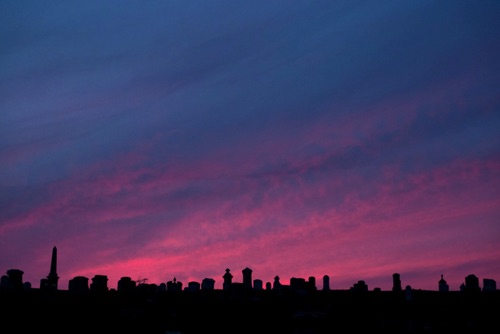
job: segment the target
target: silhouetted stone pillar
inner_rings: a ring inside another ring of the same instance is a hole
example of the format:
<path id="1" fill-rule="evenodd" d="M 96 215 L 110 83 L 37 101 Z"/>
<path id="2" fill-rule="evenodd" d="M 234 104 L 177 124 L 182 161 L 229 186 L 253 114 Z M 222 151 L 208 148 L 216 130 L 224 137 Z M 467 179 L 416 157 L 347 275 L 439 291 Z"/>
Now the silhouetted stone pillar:
<path id="1" fill-rule="evenodd" d="M 117 285 L 117 290 L 121 292 L 130 292 L 134 290 L 135 287 L 136 289 L 136 282 L 131 279 L 131 277 L 121 277 Z"/>
<path id="2" fill-rule="evenodd" d="M 192 292 L 196 292 L 200 290 L 201 288 L 201 286 L 199 282 L 193 281 L 189 281 L 187 287 L 187 291 Z"/>
<path id="3" fill-rule="evenodd" d="M 47 287 L 51 290 L 57 290 L 58 286 L 58 281 L 59 277 L 57 274 L 57 249 L 54 245 L 52 252 L 51 262 L 50 271 L 47 277 Z"/>
<path id="4" fill-rule="evenodd" d="M 315 291 L 316 289 L 316 280 L 314 276 L 310 276 L 308 279 L 307 286 L 308 286 L 308 290 L 311 291 Z"/>
<path id="5" fill-rule="evenodd" d="M 174 277 L 173 281 L 168 281 L 167 284 L 167 291 L 182 291 L 182 284 L 179 280 L 178 282 L 175 277 Z"/>
<path id="6" fill-rule="evenodd" d="M 330 290 L 330 279 L 328 275 L 324 275 L 323 278 L 323 290 L 326 291 Z"/>
<path id="7" fill-rule="evenodd" d="M 252 289 L 252 270 L 249 268 L 247 267 L 242 270 L 243 278 L 243 287 L 248 290 Z"/>
<path id="8" fill-rule="evenodd" d="M 90 290 L 91 292 L 100 293 L 106 292 L 108 291 L 108 287 L 107 283 L 109 278 L 105 275 L 96 275 L 92 278 L 92 282 L 90 285 Z"/>
<path id="9" fill-rule="evenodd" d="M 201 289 L 204 290 L 214 290 L 215 286 L 215 280 L 211 278 L 205 278 L 202 280 Z"/>
<path id="10" fill-rule="evenodd" d="M 22 270 L 16 269 L 10 269 L 5 273 L 7 273 L 8 281 L 8 290 L 13 291 L 22 291 L 23 289 L 23 276 L 24 272 Z"/>
<path id="11" fill-rule="evenodd" d="M 59 278 L 57 274 L 57 248 L 54 246 L 52 250 L 50 269 L 49 273 L 47 277 L 40 280 L 40 289 L 53 291 L 57 290 L 58 286 L 58 280 Z"/>
<path id="12" fill-rule="evenodd" d="M 407 285 L 405 288 L 405 299 L 408 301 L 412 301 L 413 299 L 413 288 L 412 290 L 411 286 Z"/>
<path id="13" fill-rule="evenodd" d="M 366 292 L 368 291 L 368 287 L 364 280 L 359 280 L 358 282 L 354 284 L 351 288 L 352 291 L 361 292 Z"/>
<path id="14" fill-rule="evenodd" d="M 306 282 L 304 278 L 300 278 L 292 277 L 290 280 L 290 287 L 291 289 L 296 291 L 299 290 L 305 290 L 306 288 Z"/>
<path id="15" fill-rule="evenodd" d="M 231 286 L 232 282 L 233 275 L 230 273 L 230 269 L 227 268 L 225 273 L 223 276 L 223 290 L 229 290 Z"/>
<path id="16" fill-rule="evenodd" d="M 88 283 L 89 279 L 87 277 L 81 276 L 77 276 L 72 279 L 69 280 L 68 290 L 73 293 L 75 293 L 80 294 L 89 292 L 89 287 Z"/>
<path id="17" fill-rule="evenodd" d="M 441 277 L 441 278 L 438 283 L 438 291 L 443 292 L 448 292 L 449 290 L 449 286 L 445 280 L 444 279 L 442 274 Z"/>
<path id="18" fill-rule="evenodd" d="M 469 274 L 471 275 L 466 276 L 465 281 L 465 291 L 470 292 L 479 292 L 480 290 L 478 277 L 473 274 Z"/>
<path id="19" fill-rule="evenodd" d="M 262 290 L 263 288 L 263 281 L 259 279 L 255 279 L 253 282 L 253 289 L 256 290 Z"/>
<path id="20" fill-rule="evenodd" d="M 398 291 L 396 292 L 402 291 L 402 287 L 400 278 L 400 274 L 399 273 L 395 273 L 392 275 L 393 279 L 393 284 L 392 291 Z"/>
<path id="21" fill-rule="evenodd" d="M 497 289 L 496 285 L 496 281 L 494 279 L 484 278 L 483 281 L 483 291 L 496 291 Z"/>
<path id="22" fill-rule="evenodd" d="M 3 290 L 8 290 L 9 288 L 9 279 L 7 275 L 2 275 L 0 279 L 0 288 Z"/>
<path id="23" fill-rule="evenodd" d="M 273 289 L 280 289 L 282 288 L 282 284 L 281 284 L 279 276 L 275 276 L 273 285 Z"/>

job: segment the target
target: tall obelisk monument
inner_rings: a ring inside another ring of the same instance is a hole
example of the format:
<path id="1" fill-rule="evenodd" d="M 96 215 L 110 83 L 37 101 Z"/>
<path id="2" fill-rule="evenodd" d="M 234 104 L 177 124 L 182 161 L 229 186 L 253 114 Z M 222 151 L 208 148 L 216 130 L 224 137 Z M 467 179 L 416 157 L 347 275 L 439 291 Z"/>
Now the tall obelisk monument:
<path id="1" fill-rule="evenodd" d="M 57 274 L 57 249 L 54 245 L 52 252 L 50 271 L 47 277 L 47 284 L 49 289 L 53 290 L 57 290 L 58 284 L 58 280 L 59 278 Z"/>

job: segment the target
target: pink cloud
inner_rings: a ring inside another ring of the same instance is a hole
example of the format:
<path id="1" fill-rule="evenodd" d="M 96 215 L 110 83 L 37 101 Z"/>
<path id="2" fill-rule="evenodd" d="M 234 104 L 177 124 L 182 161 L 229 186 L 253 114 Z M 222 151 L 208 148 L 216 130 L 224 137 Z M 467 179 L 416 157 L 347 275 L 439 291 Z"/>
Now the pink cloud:
<path id="1" fill-rule="evenodd" d="M 314 122 L 306 126 L 295 137 L 275 136 L 271 130 L 241 153 L 222 147 L 211 156 L 187 163 L 183 161 L 158 162 L 148 166 L 148 157 L 162 141 L 160 137 L 138 144 L 133 151 L 87 167 L 71 178 L 53 183 L 48 187 L 46 199 L 26 213 L 4 222 L 0 230 L 2 236 L 34 226 L 64 230 L 67 224 L 74 226 L 64 240 L 58 240 L 67 256 L 79 261 L 66 260 L 65 280 L 77 273 L 109 275 L 111 284 L 122 276 L 145 276 L 158 283 L 170 279 L 173 272 L 181 280 L 201 280 L 203 275 L 218 278 L 227 266 L 237 273 L 246 265 L 254 268 L 255 276 L 270 281 L 277 274 L 285 281 L 291 277 L 329 274 L 337 287 L 347 288 L 357 278 L 371 279 L 384 288 L 390 288 L 392 272 L 405 270 L 412 273 L 429 270 L 434 274 L 440 270 L 499 255 L 499 251 L 494 245 L 499 203 L 498 197 L 500 164 L 497 159 L 485 160 L 458 159 L 426 171 L 406 172 L 395 162 L 382 167 L 377 178 L 372 179 L 350 170 L 327 169 L 326 177 L 314 176 L 305 182 L 309 171 L 328 167 L 329 161 L 354 147 L 366 148 L 366 138 L 375 138 L 382 133 L 411 125 L 422 104 L 417 96 L 413 99 L 384 101 L 370 107 L 370 112 Z M 416 287 L 435 288 L 435 276 L 425 278 L 418 280 L 407 278 Z M 449 95 L 440 90 L 426 95 L 428 105 L 438 104 Z M 33 277 L 46 275 L 45 255 L 40 254 L 41 269 Z M 466 274 L 455 269 L 449 279 L 456 282 Z M 270 157 L 273 166 L 267 170 L 263 159 Z M 314 154 L 307 153 L 312 144 L 321 148 Z M 484 275 L 499 276 L 498 271 Z M 324 124 L 335 124 L 333 129 Z M 90 243 L 94 249 L 85 249 Z"/>
<path id="2" fill-rule="evenodd" d="M 27 214 L 21 221 L 24 225 L 41 224 L 63 227 L 59 221 L 74 224 L 71 218 L 78 218 L 87 224 L 99 226 L 98 231 L 86 230 L 85 234 L 76 234 L 61 242 L 60 250 L 67 254 L 65 278 L 78 274 L 108 274 L 111 285 L 122 276 L 148 276 L 152 282 L 162 283 L 174 275 L 180 280 L 201 280 L 200 275 L 218 278 L 227 266 L 237 273 L 246 265 L 254 269 L 255 276 L 269 282 L 277 274 L 286 282 L 291 277 L 332 275 L 332 285 L 344 288 L 353 283 L 353 277 L 369 278 L 389 289 L 391 272 L 426 270 L 436 272 L 450 267 L 451 263 L 465 263 L 499 254 L 491 234 L 496 227 L 492 225 L 498 215 L 498 161 L 457 161 L 452 164 L 405 178 L 393 177 L 399 173 L 397 167 L 386 169 L 382 178 L 363 184 L 361 178 L 353 183 L 374 190 L 368 198 L 360 194 L 359 189 L 345 188 L 353 184 L 352 180 L 340 181 L 336 178 L 322 180 L 320 188 L 301 182 L 294 184 L 275 181 L 262 191 L 262 200 L 255 203 L 253 197 L 259 186 L 259 180 L 245 179 L 243 187 L 247 192 L 231 200 L 222 198 L 209 208 L 188 197 L 183 207 L 192 208 L 173 222 L 160 222 L 147 228 L 152 230 L 145 245 L 133 236 L 140 228 L 142 218 L 157 212 L 161 220 L 163 207 L 160 201 L 135 195 L 113 198 L 125 189 L 133 189 L 141 170 L 129 171 L 125 168 L 110 175 L 97 176 L 86 182 L 66 181 L 53 187 L 53 200 Z M 331 207 L 307 207 L 304 201 L 325 201 L 337 191 L 342 193 L 342 202 Z M 435 277 L 423 281 L 407 280 L 417 287 L 435 288 Z M 156 186 L 152 183 L 142 184 L 143 189 L 154 190 Z M 134 219 L 136 223 L 125 225 L 119 221 Z M 163 186 L 170 177 L 165 175 L 159 182 Z M 47 270 L 46 262 L 42 267 L 43 276 Z M 80 209 L 74 204 L 82 200 Z M 461 278 L 453 276 L 449 279 L 457 281 Z M 119 250 L 113 247 L 123 243 Z M 94 248 L 85 250 L 89 244 Z M 183 183 L 177 179 L 178 187 Z M 185 182 L 194 180 L 186 177 Z"/>

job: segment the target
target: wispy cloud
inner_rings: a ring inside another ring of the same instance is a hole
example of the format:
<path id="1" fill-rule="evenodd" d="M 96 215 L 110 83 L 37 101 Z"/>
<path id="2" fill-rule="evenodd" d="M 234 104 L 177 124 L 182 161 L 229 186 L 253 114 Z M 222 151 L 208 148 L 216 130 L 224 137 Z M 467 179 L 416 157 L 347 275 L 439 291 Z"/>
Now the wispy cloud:
<path id="1" fill-rule="evenodd" d="M 0 4 L 0 22 L 6 34 L 0 76 L 0 252 L 11 255 L 0 260 L 1 268 L 23 267 L 26 279 L 35 284 L 47 274 L 49 250 L 56 244 L 60 250 L 60 275 L 63 282 L 75 275 L 107 274 L 112 286 L 121 276 L 148 277 L 157 284 L 176 277 L 184 281 L 213 277 L 219 283 L 225 267 L 237 272 L 249 265 L 257 276 L 269 282 L 277 274 L 286 282 L 291 276 L 332 275 L 333 286 L 344 288 L 365 277 L 369 284 L 390 288 L 392 273 L 398 271 L 413 286 L 433 289 L 443 270 L 455 286 L 471 269 L 492 277 L 500 274 L 491 260 L 498 255 L 499 171 L 498 61 L 496 4 L 440 3 L 349 3 L 323 2 L 304 4 L 284 2 L 148 3 L 129 1 L 127 5 L 89 1 L 78 5 L 62 3 L 43 4 L 36 1 Z"/>

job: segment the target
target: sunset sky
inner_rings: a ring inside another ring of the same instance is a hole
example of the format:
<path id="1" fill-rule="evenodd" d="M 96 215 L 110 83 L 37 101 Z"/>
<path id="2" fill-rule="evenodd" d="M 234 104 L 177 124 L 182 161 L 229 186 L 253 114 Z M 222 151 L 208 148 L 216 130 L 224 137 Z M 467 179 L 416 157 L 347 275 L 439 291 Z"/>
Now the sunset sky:
<path id="1" fill-rule="evenodd" d="M 222 277 L 228 267 L 237 283 L 242 281 L 242 268 L 251 267 L 254 277 L 271 283 L 276 275 L 286 285 L 292 277 L 315 277 L 320 289 L 323 275 L 329 275 L 331 289 L 348 289 L 360 279 L 371 288 L 392 289 L 392 273 L 400 273 L 403 287 L 437 290 L 441 273 L 455 291 L 469 274 L 500 281 L 500 1 L 363 1 L 173 0 L 121 1 L 5 0 L 0 5 L 0 275 L 13 268 L 24 271 L 23 280 L 38 288 L 49 272 L 52 247 L 58 247 L 59 288 L 67 289 L 69 280 L 76 276 L 108 275 L 110 289 L 124 276 L 159 284 L 175 278 L 185 284 L 213 277 L 216 288 L 222 288 Z"/>

